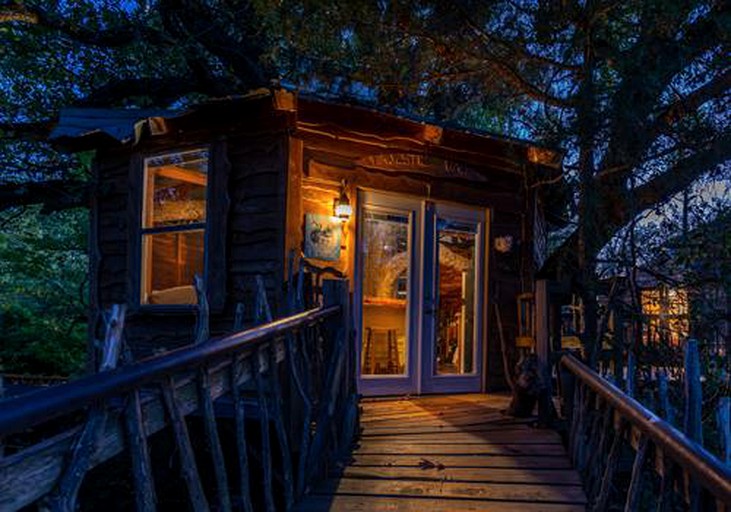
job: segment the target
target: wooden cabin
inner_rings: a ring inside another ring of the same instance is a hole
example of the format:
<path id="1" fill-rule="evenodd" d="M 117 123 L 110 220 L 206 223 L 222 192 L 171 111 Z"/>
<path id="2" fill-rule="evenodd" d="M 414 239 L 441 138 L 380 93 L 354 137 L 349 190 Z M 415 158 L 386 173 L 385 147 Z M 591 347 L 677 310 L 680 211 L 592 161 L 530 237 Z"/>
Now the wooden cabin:
<path id="1" fill-rule="evenodd" d="M 503 349 L 513 357 L 517 340 L 529 349 L 534 330 L 525 298 L 534 292 L 534 272 L 545 256 L 546 206 L 551 200 L 550 185 L 560 180 L 560 153 L 525 142 L 434 125 L 356 106 L 337 104 L 279 89 L 256 91 L 244 96 L 210 101 L 182 112 L 72 109 L 64 111 L 54 135 L 55 142 L 72 151 L 95 150 L 94 193 L 91 207 L 90 264 L 92 336 L 98 335 L 99 311 L 115 302 L 128 304 L 127 340 L 136 358 L 162 352 L 189 342 L 197 314 L 193 276 L 202 275 L 207 290 L 213 336 L 231 330 L 236 303 L 251 305 L 256 276 L 262 276 L 275 314 L 286 314 L 285 285 L 292 264 L 326 275 L 346 277 L 351 285 L 360 392 L 371 395 L 477 392 L 505 387 Z"/>

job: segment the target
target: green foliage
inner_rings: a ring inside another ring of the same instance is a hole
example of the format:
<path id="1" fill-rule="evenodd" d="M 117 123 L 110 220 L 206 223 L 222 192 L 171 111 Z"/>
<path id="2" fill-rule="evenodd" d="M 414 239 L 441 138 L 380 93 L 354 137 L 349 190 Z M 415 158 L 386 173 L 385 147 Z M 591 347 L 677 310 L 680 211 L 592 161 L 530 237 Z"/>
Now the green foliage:
<path id="1" fill-rule="evenodd" d="M 86 340 L 85 300 L 87 285 L 87 266 L 86 245 L 88 214 L 85 210 L 70 210 L 42 216 L 37 207 L 24 210 L 4 212 L 0 220 L 3 226 L 0 242 L 0 330 L 2 337 L 0 347 L 0 363 L 4 372 L 69 375 L 81 370 L 84 363 Z"/>

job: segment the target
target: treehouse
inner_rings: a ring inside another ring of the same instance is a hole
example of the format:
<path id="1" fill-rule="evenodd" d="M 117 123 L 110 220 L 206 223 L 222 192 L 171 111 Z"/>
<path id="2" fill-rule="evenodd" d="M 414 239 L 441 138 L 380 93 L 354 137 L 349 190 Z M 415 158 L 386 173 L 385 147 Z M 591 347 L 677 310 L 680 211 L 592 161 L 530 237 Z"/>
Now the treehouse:
<path id="1" fill-rule="evenodd" d="M 202 277 L 208 301 L 212 334 L 230 332 L 237 303 L 252 305 L 256 276 L 262 276 L 274 314 L 287 314 L 285 283 L 303 267 L 315 288 L 323 276 L 349 279 L 355 331 L 359 390 L 366 395 L 477 392 L 504 387 L 504 351 L 532 350 L 540 323 L 533 319 L 534 276 L 545 255 L 545 234 L 556 199 L 550 188 L 560 181 L 560 153 L 525 142 L 425 123 L 355 106 L 336 104 L 283 90 L 261 90 L 239 97 L 209 101 L 182 112 L 165 111 L 65 109 L 53 137 L 56 143 L 72 151 L 95 151 L 90 240 L 91 338 L 98 337 L 100 311 L 114 303 L 128 304 L 126 338 L 136 358 L 189 344 L 196 319 L 195 275 Z"/>

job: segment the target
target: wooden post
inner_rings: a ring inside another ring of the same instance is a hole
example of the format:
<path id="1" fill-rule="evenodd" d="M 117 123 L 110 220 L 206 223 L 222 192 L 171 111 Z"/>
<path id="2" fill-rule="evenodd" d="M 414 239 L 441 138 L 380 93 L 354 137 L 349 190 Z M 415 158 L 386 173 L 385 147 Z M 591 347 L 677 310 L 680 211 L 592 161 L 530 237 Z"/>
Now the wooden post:
<path id="1" fill-rule="evenodd" d="M 636 364 L 635 355 L 632 349 L 630 348 L 627 355 L 627 365 L 626 388 L 625 392 L 629 396 L 633 398 L 635 394 L 636 372 Z"/>
<path id="2" fill-rule="evenodd" d="M 191 505 L 195 511 L 207 512 L 209 508 L 198 472 L 190 439 L 184 417 L 181 412 L 175 396 L 175 388 L 173 380 L 170 376 L 160 385 L 165 405 L 169 415 L 177 449 L 179 453 L 181 468 L 181 475 L 186 485 Z"/>
<path id="3" fill-rule="evenodd" d="M 284 489 L 285 507 L 288 511 L 293 506 L 294 502 L 294 488 L 292 474 L 292 470 L 291 453 L 283 416 L 283 404 L 281 391 L 281 387 L 279 381 L 279 367 L 277 362 L 276 351 L 273 344 L 278 342 L 274 341 L 269 351 L 269 363 L 270 387 L 272 398 L 270 406 L 280 451 Z M 294 357 L 290 352 L 286 357 Z"/>
<path id="4" fill-rule="evenodd" d="M 685 351 L 684 366 L 685 370 L 684 391 L 685 406 L 684 425 L 684 432 L 689 438 L 702 445 L 702 401 L 701 376 L 700 364 L 697 339 L 688 339 L 685 344 Z"/>
<path id="5" fill-rule="evenodd" d="M 703 446 L 702 425 L 702 398 L 700 360 L 697 340 L 691 338 L 686 341 L 685 346 L 684 368 L 685 372 L 684 387 L 684 404 L 685 408 L 684 421 L 684 431 L 686 436 L 699 444 Z M 688 499 L 690 511 L 696 511 L 700 509 L 700 490 L 698 484 L 691 479 L 688 483 Z"/>
<path id="6" fill-rule="evenodd" d="M 71 512 L 75 510 L 78 493 L 84 478 L 90 466 L 90 458 L 101 429 L 106 419 L 106 411 L 103 403 L 92 406 L 85 425 L 75 443 L 68 463 L 65 467 L 54 492 L 50 499 L 50 508 L 56 512 Z M 126 305 L 114 305 L 106 322 L 106 330 L 99 372 L 111 371 L 116 367 L 120 356 L 126 309 Z"/>
<path id="7" fill-rule="evenodd" d="M 196 275 L 194 277 L 194 282 L 197 298 L 197 315 L 194 339 L 193 344 L 199 344 L 209 340 L 209 307 L 204 282 L 200 276 Z"/>
<path id="8" fill-rule="evenodd" d="M 644 465 L 646 459 L 648 443 L 648 438 L 643 435 L 640 439 L 633 464 L 630 484 L 627 492 L 627 496 L 625 504 L 625 512 L 632 512 L 637 511 L 640 504 L 642 487 L 642 480 Z"/>
<path id="9" fill-rule="evenodd" d="M 349 326 L 348 291 L 346 280 L 328 280 L 323 283 L 324 305 L 341 304 L 343 315 L 338 318 L 339 326 L 333 325 L 330 331 L 336 334 L 330 338 L 335 340 L 329 351 L 329 360 L 327 366 L 327 376 L 322 390 L 316 430 L 308 456 L 308 465 L 311 472 L 307 480 L 312 481 L 321 473 L 322 462 L 328 446 L 327 437 L 330 432 L 330 425 L 339 397 L 339 393 L 342 389 L 341 382 L 345 369 L 346 344 L 348 339 Z"/>
<path id="10" fill-rule="evenodd" d="M 234 410 L 236 437 L 237 455 L 239 470 L 239 490 L 241 497 L 241 507 L 244 512 L 253 512 L 253 506 L 251 502 L 251 497 L 249 477 L 249 468 L 246 437 L 245 422 L 245 409 L 240 392 L 239 384 L 240 376 L 240 366 L 236 356 L 232 357 L 231 372 L 231 385 Z"/>
<path id="11" fill-rule="evenodd" d="M 219 510 L 225 512 L 232 511 L 226 470 L 223 453 L 218 433 L 213 403 L 210 393 L 210 381 L 207 368 L 201 367 L 198 373 L 198 395 L 201 406 L 207 442 L 212 459 L 217 491 Z"/>
<path id="12" fill-rule="evenodd" d="M 550 366 L 550 343 L 549 322 L 548 283 L 546 279 L 536 280 L 535 287 L 535 300 L 536 308 L 535 313 L 536 317 L 535 321 L 536 329 L 536 347 L 541 383 L 541 388 L 538 400 L 538 420 L 540 426 L 547 427 L 551 425 L 553 408 L 551 403 L 552 392 Z"/>
<path id="13" fill-rule="evenodd" d="M 256 287 L 255 310 L 255 320 L 257 324 L 267 322 L 271 322 L 273 319 L 271 311 L 266 294 L 266 290 L 262 276 L 257 274 L 256 279 Z"/>
<path id="14" fill-rule="evenodd" d="M 661 414 L 667 422 L 672 425 L 675 421 L 673 408 L 669 398 L 668 376 L 666 370 L 662 369 L 658 374 L 658 388 L 659 402 L 661 410 Z"/>
<path id="15" fill-rule="evenodd" d="M 601 482 L 601 477 L 604 471 L 605 454 L 607 451 L 607 445 L 614 427 L 614 416 L 613 409 L 607 406 L 603 413 L 603 417 L 602 428 L 598 445 L 589 463 L 588 484 L 586 490 L 588 497 L 591 499 L 599 493 Z"/>
<path id="16" fill-rule="evenodd" d="M 297 472 L 295 497 L 298 499 L 304 494 L 305 489 L 306 477 L 307 457 L 310 441 L 310 432 L 312 412 L 312 404 L 308 393 L 309 387 L 309 361 L 305 359 L 305 371 L 300 374 L 294 355 L 295 343 L 295 336 L 299 336 L 301 345 L 299 352 L 305 358 L 307 353 L 304 346 L 306 338 L 303 332 L 295 334 L 289 334 L 287 337 L 289 355 L 288 360 L 292 377 L 303 404 L 302 419 L 302 424 L 299 447 L 299 456 Z"/>
<path id="17" fill-rule="evenodd" d="M 721 461 L 728 466 L 731 466 L 731 397 L 726 396 L 724 397 L 720 397 L 718 401 L 716 419 L 721 442 Z"/>
<path id="18" fill-rule="evenodd" d="M 126 304 L 114 304 L 111 309 L 108 321 L 106 323 L 106 329 L 102 356 L 99 371 L 102 372 L 111 370 L 117 367 L 121 351 L 122 343 L 122 336 L 125 322 L 126 308 Z"/>
<path id="19" fill-rule="evenodd" d="M 273 493 L 272 484 L 271 448 L 269 422 L 269 410 L 266 389 L 265 375 L 264 374 L 266 365 L 268 365 L 268 358 L 266 352 L 270 347 L 267 344 L 258 350 L 254 356 L 255 360 L 254 369 L 259 408 L 261 436 L 261 448 L 265 505 L 267 512 L 273 512 L 276 510 Z"/>
<path id="20" fill-rule="evenodd" d="M 663 459 L 661 480 L 659 501 L 657 509 L 658 512 L 670 512 L 675 510 L 674 503 L 675 505 L 674 487 L 676 468 L 675 463 L 668 457 L 664 456 Z"/>
<path id="21" fill-rule="evenodd" d="M 134 390 L 129 394 L 124 416 L 127 438 L 130 449 L 134 482 L 136 508 L 138 512 L 152 512 L 156 510 L 156 500 L 152 470 L 147 443 L 147 436 L 144 426 L 138 390 Z"/>
<path id="22" fill-rule="evenodd" d="M 601 483 L 601 488 L 592 508 L 597 512 L 607 510 L 607 507 L 613 480 L 619 461 L 623 439 L 623 426 L 621 425 L 616 430 L 607 459 L 605 468 Z"/>
<path id="23" fill-rule="evenodd" d="M 243 330 L 244 322 L 244 315 L 245 309 L 243 303 L 237 303 L 235 310 L 234 320 L 233 325 L 233 332 L 238 332 Z"/>
<path id="24" fill-rule="evenodd" d="M 295 310 L 295 285 L 293 281 L 294 271 L 294 264 L 296 252 L 293 248 L 288 252 L 287 267 L 287 289 L 286 293 L 287 301 L 287 314 L 290 315 L 294 314 Z"/>

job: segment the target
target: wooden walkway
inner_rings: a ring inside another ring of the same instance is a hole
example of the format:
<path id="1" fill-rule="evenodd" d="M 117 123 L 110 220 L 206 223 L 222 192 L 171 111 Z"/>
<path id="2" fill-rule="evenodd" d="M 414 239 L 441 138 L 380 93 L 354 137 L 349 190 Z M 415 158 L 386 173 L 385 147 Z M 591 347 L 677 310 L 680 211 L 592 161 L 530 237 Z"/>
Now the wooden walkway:
<path id="1" fill-rule="evenodd" d="M 298 507 L 298 511 L 379 511 L 383 510 L 432 511 L 515 511 L 524 512 L 547 511 L 585 511 L 586 497 L 577 472 L 572 467 L 557 432 L 534 429 L 526 422 L 503 416 L 500 411 L 508 406 L 508 397 L 491 395 L 442 395 L 438 396 L 394 400 L 372 399 L 363 401 L 362 436 L 349 464 L 342 469 L 340 476 L 331 478 L 311 493 Z"/>

